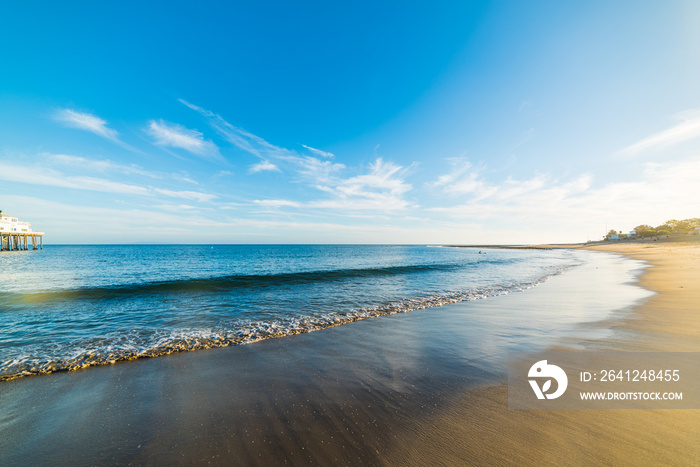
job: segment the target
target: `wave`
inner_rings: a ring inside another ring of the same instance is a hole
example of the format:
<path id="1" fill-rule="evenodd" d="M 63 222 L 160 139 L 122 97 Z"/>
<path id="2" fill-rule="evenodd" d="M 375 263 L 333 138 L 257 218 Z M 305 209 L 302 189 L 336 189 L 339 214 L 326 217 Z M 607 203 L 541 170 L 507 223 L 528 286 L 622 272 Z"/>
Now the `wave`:
<path id="1" fill-rule="evenodd" d="M 466 267 L 459 264 L 424 264 L 416 265 L 310 271 L 272 274 L 246 274 L 219 276 L 203 278 L 191 278 L 149 282 L 133 283 L 99 287 L 84 287 L 28 293 L 17 293 L 7 292 L 0 295 L 0 311 L 25 306 L 29 304 L 36 305 L 64 301 L 89 300 L 106 300 L 128 296 L 200 292 L 219 292 L 242 288 L 258 288 L 299 285 L 308 283 L 338 281 L 345 279 L 403 275 L 442 271 L 446 272 Z M 513 260 L 487 260 L 473 263 L 469 266 L 481 266 L 489 264 L 507 264 Z"/>
<path id="2" fill-rule="evenodd" d="M 61 347 L 56 349 L 56 355 L 45 355 L 40 358 L 32 356 L 17 357 L 10 361 L 0 362 L 0 382 L 27 376 L 74 370 L 129 360 L 154 357 L 180 352 L 247 344 L 264 340 L 321 330 L 361 320 L 445 305 L 465 301 L 476 300 L 526 290 L 544 282 L 550 277 L 575 266 L 575 264 L 559 268 L 533 281 L 490 286 L 457 292 L 444 293 L 406 299 L 372 307 L 346 312 L 336 312 L 321 316 L 293 316 L 267 321 L 235 320 L 216 329 L 184 329 L 172 331 L 133 332 L 77 343 L 69 348 Z M 308 280 L 318 274 L 326 275 L 330 272 L 315 272 L 264 276 L 245 276 L 250 277 L 272 277 L 291 276 Z M 395 268 L 375 268 L 368 270 L 352 270 L 354 275 L 361 271 L 365 274 L 378 274 L 382 269 L 393 275 L 407 267 Z M 339 277 L 348 274 L 347 270 L 329 271 Z M 216 279 L 226 283 L 238 280 L 230 277 Z M 410 267 L 412 269 L 428 266 Z"/>

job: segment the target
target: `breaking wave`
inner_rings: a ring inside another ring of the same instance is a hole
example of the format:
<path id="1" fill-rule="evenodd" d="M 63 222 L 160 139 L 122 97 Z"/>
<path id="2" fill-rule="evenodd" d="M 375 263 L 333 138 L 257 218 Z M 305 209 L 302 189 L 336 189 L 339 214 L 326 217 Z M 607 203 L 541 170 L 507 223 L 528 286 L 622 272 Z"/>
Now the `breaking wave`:
<path id="1" fill-rule="evenodd" d="M 141 330 L 108 334 L 102 337 L 66 344 L 45 345 L 41 350 L 41 356 L 19 356 L 0 363 L 0 382 L 26 376 L 73 370 L 130 360 L 160 356 L 180 352 L 247 344 L 269 339 L 316 331 L 365 319 L 407 312 L 465 301 L 497 296 L 529 289 L 574 266 L 570 264 L 553 270 L 536 280 L 476 288 L 459 292 L 448 292 L 415 297 L 345 312 L 334 312 L 319 316 L 289 316 L 266 320 L 233 319 L 213 329 Z M 251 275 L 150 283 L 124 286 L 78 289 L 30 294 L 33 302 L 42 301 L 85 298 L 102 300 L 126 294 L 155 293 L 170 293 L 184 290 L 198 290 L 213 291 L 238 287 L 259 287 L 266 284 L 297 283 L 321 280 L 326 281 L 348 277 L 366 277 L 451 269 L 456 266 L 444 264 L 363 269 L 305 272 L 270 275 Z"/>

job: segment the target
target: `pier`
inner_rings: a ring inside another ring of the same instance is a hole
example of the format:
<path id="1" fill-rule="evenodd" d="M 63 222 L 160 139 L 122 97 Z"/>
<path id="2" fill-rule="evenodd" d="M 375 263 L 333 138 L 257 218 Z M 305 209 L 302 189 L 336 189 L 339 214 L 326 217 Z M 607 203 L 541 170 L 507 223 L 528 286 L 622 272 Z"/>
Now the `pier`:
<path id="1" fill-rule="evenodd" d="M 4 214 L 0 209 L 0 251 L 9 251 L 34 250 L 43 249 L 43 239 L 44 233 L 33 231 L 29 222 L 20 222 L 17 218 Z"/>
<path id="2" fill-rule="evenodd" d="M 38 233 L 34 232 L 30 234 L 8 233 L 4 233 L 0 232 L 0 251 L 38 250 L 39 249 L 43 249 L 43 239 L 44 233 Z"/>

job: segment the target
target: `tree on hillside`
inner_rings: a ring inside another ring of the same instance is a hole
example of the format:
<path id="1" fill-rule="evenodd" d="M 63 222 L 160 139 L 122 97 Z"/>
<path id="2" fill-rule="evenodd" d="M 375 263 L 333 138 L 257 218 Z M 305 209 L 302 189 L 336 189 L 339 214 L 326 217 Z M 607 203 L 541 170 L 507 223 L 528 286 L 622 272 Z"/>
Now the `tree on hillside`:
<path id="1" fill-rule="evenodd" d="M 672 232 L 678 231 L 681 221 L 675 220 L 676 219 L 671 219 L 666 222 L 662 227 L 658 227 L 657 230 L 668 230 Z"/>
<path id="2" fill-rule="evenodd" d="M 669 220 L 665 223 L 656 227 L 653 227 L 647 224 L 643 224 L 639 225 L 634 228 L 637 237 L 650 237 L 658 235 L 668 235 L 672 233 L 696 233 L 696 228 L 700 227 L 700 218 L 690 218 L 681 221 L 674 219 Z"/>
<path id="3" fill-rule="evenodd" d="M 651 231 L 654 230 L 651 226 L 646 224 L 642 224 L 635 227 L 634 230 L 636 231 L 637 235 L 642 235 L 643 232 Z"/>
<path id="4" fill-rule="evenodd" d="M 686 219 L 678 222 L 676 229 L 677 232 L 686 232 L 695 230 L 696 227 L 700 226 L 700 219 L 694 218 Z"/>
<path id="5" fill-rule="evenodd" d="M 668 221 L 664 224 L 655 229 L 659 231 L 663 230 L 667 230 L 673 233 L 683 233 L 693 231 L 696 227 L 700 226 L 700 219 L 696 218 L 692 218 L 679 221 L 674 219 Z"/>
<path id="6" fill-rule="evenodd" d="M 686 220 L 686 222 L 688 222 L 691 228 L 696 229 L 694 228 L 700 227 L 700 218 L 691 218 Z"/>
<path id="7" fill-rule="evenodd" d="M 658 230 L 651 226 L 646 224 L 641 224 L 643 225 L 638 225 L 635 229 L 637 237 L 650 237 L 656 235 L 656 230 Z"/>

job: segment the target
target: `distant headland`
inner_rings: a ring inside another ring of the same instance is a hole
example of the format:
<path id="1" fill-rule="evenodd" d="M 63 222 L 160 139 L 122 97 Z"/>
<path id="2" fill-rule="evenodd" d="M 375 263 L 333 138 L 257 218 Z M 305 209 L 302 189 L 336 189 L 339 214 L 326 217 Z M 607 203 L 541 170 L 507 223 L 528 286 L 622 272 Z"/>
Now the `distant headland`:
<path id="1" fill-rule="evenodd" d="M 668 221 L 661 225 L 655 227 L 645 224 L 638 225 L 631 231 L 627 233 L 620 231 L 611 230 L 605 235 L 604 240 L 640 239 L 653 237 L 670 236 L 696 235 L 700 234 L 700 218 L 691 218 L 679 221 L 674 219 Z"/>

